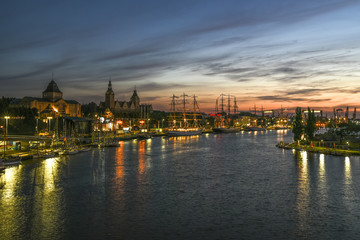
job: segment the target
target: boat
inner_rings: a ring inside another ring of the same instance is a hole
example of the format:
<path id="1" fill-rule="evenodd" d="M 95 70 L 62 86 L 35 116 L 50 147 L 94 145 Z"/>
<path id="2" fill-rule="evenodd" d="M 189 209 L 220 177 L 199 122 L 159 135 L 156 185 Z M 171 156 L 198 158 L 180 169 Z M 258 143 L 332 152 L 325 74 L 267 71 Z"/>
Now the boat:
<path id="1" fill-rule="evenodd" d="M 21 158 L 19 157 L 10 157 L 8 158 L 2 159 L 3 166 L 19 165 L 21 162 Z"/>
<path id="2" fill-rule="evenodd" d="M 248 130 L 251 131 L 266 131 L 266 128 L 258 127 L 248 127 Z"/>
<path id="3" fill-rule="evenodd" d="M 137 135 L 137 139 L 143 140 L 144 139 L 148 139 L 152 138 L 152 135 L 148 133 L 141 133 Z"/>
<path id="4" fill-rule="evenodd" d="M 73 155 L 78 153 L 79 151 L 75 149 L 71 150 L 69 150 L 68 153 L 68 155 Z"/>
<path id="5" fill-rule="evenodd" d="M 214 133 L 232 133 L 239 132 L 239 129 L 230 127 L 229 128 L 223 127 L 217 127 L 212 129 Z"/>
<path id="6" fill-rule="evenodd" d="M 39 154 L 34 154 L 33 157 L 33 159 L 38 159 L 43 157 L 43 155 Z"/>
<path id="7" fill-rule="evenodd" d="M 51 152 L 43 154 L 43 156 L 41 157 L 46 158 L 51 158 L 55 157 L 55 153 L 54 152 Z"/>
<path id="8" fill-rule="evenodd" d="M 79 152 L 78 150 L 74 149 L 64 149 L 60 151 L 57 153 L 60 155 L 73 155 Z"/>
<path id="9" fill-rule="evenodd" d="M 193 136 L 202 134 L 202 129 L 177 129 L 175 130 L 168 130 L 167 132 L 167 136 L 175 137 L 176 136 Z"/>
<path id="10" fill-rule="evenodd" d="M 78 152 L 87 152 L 91 150 L 90 148 L 83 148 L 78 150 L 80 151 Z"/>
<path id="11" fill-rule="evenodd" d="M 61 155 L 67 155 L 68 154 L 68 150 L 63 149 L 63 150 L 58 151 L 58 154 Z"/>
<path id="12" fill-rule="evenodd" d="M 287 130 L 289 128 L 287 127 L 275 127 L 275 130 Z"/>
<path id="13" fill-rule="evenodd" d="M 193 103 L 193 107 L 190 112 L 186 107 L 187 99 L 191 96 L 184 94 L 180 96 L 182 99 L 181 103 L 182 107 L 181 111 L 177 110 L 176 106 L 178 103 L 176 99 L 180 97 L 174 95 L 172 96 L 171 109 L 170 121 L 171 127 L 168 128 L 165 133 L 166 135 L 171 137 L 178 136 L 193 136 L 202 134 L 202 128 L 199 127 L 198 122 L 201 119 L 197 118 L 202 115 L 199 112 L 199 107 L 196 100 L 196 95 L 192 96 Z"/>

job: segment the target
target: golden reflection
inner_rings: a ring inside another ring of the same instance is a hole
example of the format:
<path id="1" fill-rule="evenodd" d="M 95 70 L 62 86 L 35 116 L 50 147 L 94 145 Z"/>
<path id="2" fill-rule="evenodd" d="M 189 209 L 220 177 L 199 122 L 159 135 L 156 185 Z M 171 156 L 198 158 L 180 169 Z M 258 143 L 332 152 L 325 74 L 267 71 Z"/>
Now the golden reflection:
<path id="1" fill-rule="evenodd" d="M 344 204 L 346 207 L 346 209 L 355 209 L 358 207 L 353 199 L 357 195 L 354 191 L 354 189 L 352 186 L 351 164 L 350 158 L 347 155 L 344 160 L 344 187 L 343 200 Z"/>
<path id="2" fill-rule="evenodd" d="M 7 203 L 11 204 L 12 200 L 15 196 L 14 193 L 17 185 L 16 184 L 18 180 L 19 176 L 18 175 L 21 170 L 21 166 L 20 164 L 17 168 L 16 166 L 6 168 L 4 174 L 3 179 L 4 177 L 4 184 L 5 190 L 4 188 L 3 194 L 1 198 L 7 202 Z"/>
<path id="3" fill-rule="evenodd" d="M 327 186 L 326 172 L 325 167 L 325 156 L 324 154 L 320 154 L 319 157 L 319 162 L 318 181 L 318 193 L 322 195 L 322 198 L 324 203 L 326 202 L 328 197 Z"/>
<path id="4" fill-rule="evenodd" d="M 43 238 L 48 238 L 47 233 L 54 233 L 60 230 L 54 223 L 60 221 L 62 218 L 61 213 L 61 203 L 62 201 L 60 192 L 58 188 L 55 183 L 58 179 L 59 161 L 58 163 L 59 158 L 48 158 L 42 162 L 42 175 L 40 171 L 37 175 L 35 172 L 36 182 L 39 187 L 35 187 L 35 195 L 39 198 L 34 207 L 40 210 L 35 214 L 34 218 L 38 218 L 38 222 L 42 225 L 41 234 Z"/>
<path id="5" fill-rule="evenodd" d="M 152 139 L 150 138 L 151 139 L 147 139 L 146 142 L 146 151 L 149 155 L 151 153 L 152 145 Z"/>
<path id="6" fill-rule="evenodd" d="M 325 155 L 324 154 L 320 154 L 319 158 L 320 168 L 324 168 L 325 159 Z"/>
<path id="7" fill-rule="evenodd" d="M 0 223 L 6 223 L 0 229 L 6 230 L 3 232 L 0 231 L 0 239 L 11 239 L 8 233 L 14 233 L 19 231 L 19 227 L 18 223 L 19 219 L 19 214 L 24 213 L 24 209 L 22 207 L 20 196 L 17 194 L 19 186 L 21 186 L 21 177 L 20 175 L 22 166 L 21 165 L 17 166 L 7 167 L 1 175 L 0 173 L 1 182 L 0 180 L 1 185 L 0 198 L 0 207 L 4 212 L 0 212 L 0 216 L 2 217 L 2 221 Z"/>
<path id="8" fill-rule="evenodd" d="M 119 143 L 119 147 L 116 150 L 116 176 L 118 180 L 122 181 L 122 178 L 123 180 L 125 174 L 124 171 L 124 141 L 120 141 Z"/>
<path id="9" fill-rule="evenodd" d="M 345 173 L 345 184 L 351 184 L 352 180 L 351 173 L 351 164 L 350 159 L 347 155 L 345 158 L 345 165 L 344 169 Z"/>
<path id="10" fill-rule="evenodd" d="M 308 219 L 309 214 L 311 214 L 309 210 L 310 202 L 309 194 L 310 190 L 310 186 L 308 168 L 308 156 L 306 151 L 301 151 L 300 153 L 296 151 L 296 159 L 298 162 L 298 191 L 296 203 L 297 203 L 297 209 L 299 220 L 300 225 L 299 223 L 300 228 L 303 226 L 306 226 L 306 223 Z M 301 229 L 299 230 L 301 231 L 305 231 L 305 229 Z"/>
<path id="11" fill-rule="evenodd" d="M 57 172 L 57 164 L 58 164 L 55 158 L 49 158 L 45 160 L 44 161 L 44 188 L 44 192 L 54 190 L 55 186 L 55 180 Z"/>
<path id="12" fill-rule="evenodd" d="M 324 178 L 326 178 L 325 173 L 325 156 L 324 154 L 320 154 L 319 159 L 319 179 L 323 181 L 323 180 L 327 180 Z"/>
<path id="13" fill-rule="evenodd" d="M 145 147 L 146 143 L 145 140 L 142 140 L 138 142 L 138 162 L 139 160 L 138 170 L 140 175 L 144 173 L 145 169 Z"/>
<path id="14" fill-rule="evenodd" d="M 197 139 L 197 140 L 199 139 L 199 135 L 196 135 L 192 136 L 182 136 L 172 137 L 168 139 L 171 140 L 175 142 L 176 143 L 185 143 L 190 141 L 191 140 Z"/>
<path id="15" fill-rule="evenodd" d="M 305 151 L 301 151 L 300 153 L 302 161 L 303 169 L 303 170 L 307 172 L 307 159 L 308 161 L 307 156 L 307 152 Z"/>
<path id="16" fill-rule="evenodd" d="M 195 135 L 193 136 L 184 136 L 170 137 L 168 143 L 172 144 L 174 150 L 178 150 L 176 149 L 179 148 L 181 149 L 184 144 L 193 143 L 199 141 L 200 137 L 199 135 Z M 214 136 L 217 138 L 221 138 L 221 134 L 218 134 Z"/>

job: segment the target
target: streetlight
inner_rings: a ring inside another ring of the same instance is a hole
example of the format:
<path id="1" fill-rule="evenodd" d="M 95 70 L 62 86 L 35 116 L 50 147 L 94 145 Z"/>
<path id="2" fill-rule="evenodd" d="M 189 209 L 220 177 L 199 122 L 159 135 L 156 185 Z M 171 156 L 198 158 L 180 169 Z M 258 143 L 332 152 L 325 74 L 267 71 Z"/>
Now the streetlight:
<path id="1" fill-rule="evenodd" d="M 8 116 L 3 117 L 5 118 L 6 122 L 6 135 L 8 135 L 8 120 L 11 118 Z"/>
<path id="2" fill-rule="evenodd" d="M 6 134 L 5 136 L 6 132 L 3 126 L 0 126 L 1 129 L 2 127 L 4 134 L 3 144 L 4 148 L 3 153 L 3 158 L 5 159 L 6 148 L 6 144 L 5 139 L 6 141 Z"/>
<path id="3" fill-rule="evenodd" d="M 39 136 L 38 125 L 38 123 L 39 117 L 36 117 L 36 135 Z"/>
<path id="4" fill-rule="evenodd" d="M 51 121 L 52 117 L 47 117 L 48 121 L 48 130 L 50 136 Z"/>

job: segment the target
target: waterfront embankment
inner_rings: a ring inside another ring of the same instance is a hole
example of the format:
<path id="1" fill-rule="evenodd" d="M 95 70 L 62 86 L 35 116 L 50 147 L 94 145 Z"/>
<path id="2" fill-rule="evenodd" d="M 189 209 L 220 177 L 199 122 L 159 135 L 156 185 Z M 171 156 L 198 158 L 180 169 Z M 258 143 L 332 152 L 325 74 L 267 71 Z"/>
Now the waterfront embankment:
<path id="1" fill-rule="evenodd" d="M 305 151 L 309 152 L 318 153 L 329 155 L 340 156 L 345 156 L 360 155 L 360 150 L 341 149 L 337 148 L 322 147 L 317 146 L 305 145 L 301 145 L 295 142 L 289 143 L 279 142 L 276 146 L 280 148 L 287 149 L 292 149 L 301 151 Z"/>

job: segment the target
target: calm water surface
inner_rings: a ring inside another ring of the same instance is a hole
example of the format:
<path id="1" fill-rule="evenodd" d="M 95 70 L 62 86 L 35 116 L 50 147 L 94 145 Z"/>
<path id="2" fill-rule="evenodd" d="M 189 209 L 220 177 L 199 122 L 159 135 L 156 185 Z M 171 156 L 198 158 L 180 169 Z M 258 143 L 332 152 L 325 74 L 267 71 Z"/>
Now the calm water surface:
<path id="1" fill-rule="evenodd" d="M 98 149 L 73 156 L 26 162 L 19 166 L 7 168 L 0 178 L 0 239 L 269 239 L 358 239 L 360 231 L 360 157 L 338 157 L 279 149 L 274 146 L 280 140 L 289 142 L 292 136 L 290 132 L 282 131 L 264 132 L 208 135 L 176 138 L 154 138 L 150 140 L 121 142 L 121 146 L 117 148 Z"/>

